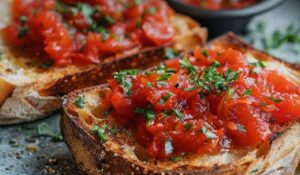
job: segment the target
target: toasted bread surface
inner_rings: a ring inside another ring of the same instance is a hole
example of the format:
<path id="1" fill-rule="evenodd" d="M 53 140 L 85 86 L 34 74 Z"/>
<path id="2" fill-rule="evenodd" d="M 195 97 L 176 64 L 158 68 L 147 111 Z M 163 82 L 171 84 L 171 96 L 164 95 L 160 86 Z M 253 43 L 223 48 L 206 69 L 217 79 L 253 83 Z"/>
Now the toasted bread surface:
<path id="1" fill-rule="evenodd" d="M 132 50 L 124 55 L 117 55 L 108 59 L 104 62 L 99 65 L 92 65 L 76 66 L 72 65 L 62 68 L 56 67 L 52 67 L 48 69 L 44 69 L 34 66 L 35 62 L 39 60 L 39 58 L 33 58 L 32 55 L 25 55 L 16 50 L 7 47 L 2 39 L 0 39 L 0 49 L 1 53 L 0 66 L 0 87 L 3 91 L 0 97 L 0 124 L 13 124 L 35 120 L 46 116 L 54 112 L 60 108 L 60 95 L 76 89 L 70 85 L 63 88 L 62 92 L 57 94 L 58 88 L 62 87 L 61 83 L 75 74 L 76 76 L 82 72 L 89 71 L 94 68 L 101 69 L 96 73 L 105 73 L 111 71 L 109 66 L 102 66 L 102 64 L 106 65 L 112 62 L 118 62 L 119 59 L 130 57 L 142 59 L 146 59 L 148 55 L 152 55 L 159 54 L 163 48 L 161 47 L 153 47 L 142 49 L 141 54 L 136 50 Z M 193 46 L 204 43 L 206 40 L 207 33 L 206 29 L 200 27 L 196 22 L 189 18 L 181 15 L 176 15 L 171 20 L 175 30 L 177 32 L 174 44 L 174 47 L 181 49 L 188 49 Z M 11 0 L 1 0 L 0 5 L 1 14 L 0 21 L 0 29 L 10 22 L 10 6 Z M 89 86 L 92 80 L 87 80 L 83 83 L 90 82 L 85 85 L 81 84 L 78 88 Z M 51 88 L 45 93 L 41 93 L 40 89 L 44 89 L 47 87 Z M 121 69 L 124 65 L 120 65 L 113 70 Z M 181 42 L 188 37 L 190 42 Z M 139 63 L 138 60 L 136 65 L 131 65 L 134 67 L 139 67 Z M 126 66 L 130 63 L 126 63 L 125 68 Z M 119 64 L 123 63 L 121 60 Z M 83 73 L 84 75 L 89 73 Z"/>
<path id="2" fill-rule="evenodd" d="M 298 164 L 300 156 L 300 125 L 298 122 L 290 123 L 277 130 L 271 142 L 266 145 L 261 145 L 254 149 L 249 150 L 245 149 L 223 152 L 215 155 L 203 155 L 205 156 L 190 155 L 177 162 L 165 160 L 152 160 L 147 158 L 143 153 L 143 149 L 136 143 L 132 132 L 125 128 L 121 128 L 112 118 L 103 117 L 103 110 L 101 104 L 105 92 L 110 91 L 107 85 L 101 85 L 73 92 L 64 98 L 63 109 L 64 113 L 61 122 L 61 126 L 66 142 L 74 156 L 75 159 L 80 168 L 84 173 L 93 175 L 106 173 L 107 174 L 276 174 L 280 175 L 293 174 Z M 300 84 L 300 70 L 298 66 L 283 62 L 244 43 L 233 34 L 229 33 L 211 42 L 207 47 L 218 48 L 234 48 L 243 52 L 247 59 L 263 59 L 268 69 L 276 69 L 298 84 Z M 106 125 L 110 127 L 118 127 L 119 132 L 115 135 L 109 134 L 107 142 L 103 143 L 91 132 L 91 127 L 96 124 L 99 125 Z M 78 108 L 74 105 L 74 101 L 79 96 L 84 96 L 86 103 L 85 108 Z"/>

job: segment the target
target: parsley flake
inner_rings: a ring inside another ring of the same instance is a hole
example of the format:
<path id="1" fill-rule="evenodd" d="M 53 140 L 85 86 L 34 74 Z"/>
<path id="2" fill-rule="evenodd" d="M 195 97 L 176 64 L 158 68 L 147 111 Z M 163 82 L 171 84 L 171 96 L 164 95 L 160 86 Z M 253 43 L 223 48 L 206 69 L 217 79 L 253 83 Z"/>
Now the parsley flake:
<path id="1" fill-rule="evenodd" d="M 18 27 L 18 35 L 17 36 L 19 39 L 24 37 L 29 34 L 29 27 Z"/>
<path id="2" fill-rule="evenodd" d="M 279 103 L 283 101 L 284 100 L 279 98 L 268 96 L 265 97 L 267 98 L 275 102 L 275 103 Z"/>
<path id="3" fill-rule="evenodd" d="M 81 96 L 79 96 L 75 99 L 74 104 L 79 108 L 84 108 L 85 106 L 85 97 L 80 95 Z"/>
<path id="4" fill-rule="evenodd" d="M 107 129 L 107 125 L 103 125 L 100 127 L 96 125 L 91 128 L 92 133 L 96 134 L 102 143 L 105 143 L 108 139 L 105 133 L 106 129 Z"/>
<path id="5" fill-rule="evenodd" d="M 244 96 L 248 95 L 248 96 L 252 95 L 252 90 L 250 89 L 248 89 L 244 91 L 243 94 Z"/>
<path id="6" fill-rule="evenodd" d="M 191 74 L 194 75 L 196 73 L 197 69 L 197 67 L 192 65 L 191 64 L 189 60 L 187 59 L 189 58 L 184 57 L 183 59 L 179 60 L 179 63 L 181 67 L 182 68 L 186 69 L 190 75 Z"/>
<path id="7" fill-rule="evenodd" d="M 132 93 L 131 89 L 132 85 L 131 80 L 130 82 L 127 78 L 126 80 L 126 76 L 130 76 L 138 74 L 141 71 L 136 69 L 131 69 L 129 70 L 123 70 L 119 72 L 115 72 L 113 75 L 113 77 L 119 84 L 120 82 L 122 86 L 124 91 L 127 96 L 131 94 Z"/>

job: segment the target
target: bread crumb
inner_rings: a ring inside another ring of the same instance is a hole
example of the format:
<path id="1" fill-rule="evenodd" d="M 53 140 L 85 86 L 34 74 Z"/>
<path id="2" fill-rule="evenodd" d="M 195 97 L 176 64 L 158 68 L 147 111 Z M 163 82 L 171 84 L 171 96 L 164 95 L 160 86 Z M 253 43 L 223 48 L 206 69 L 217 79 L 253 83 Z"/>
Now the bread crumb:
<path id="1" fill-rule="evenodd" d="M 33 153 L 33 152 L 37 152 L 41 149 L 40 148 L 37 144 L 33 143 L 30 143 L 26 145 L 26 150 Z"/>

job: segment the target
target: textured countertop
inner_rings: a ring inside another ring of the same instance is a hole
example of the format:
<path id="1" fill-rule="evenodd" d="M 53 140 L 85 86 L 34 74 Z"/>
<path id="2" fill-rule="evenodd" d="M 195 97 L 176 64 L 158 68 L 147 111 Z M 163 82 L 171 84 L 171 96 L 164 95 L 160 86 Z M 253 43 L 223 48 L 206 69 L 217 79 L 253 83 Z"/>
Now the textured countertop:
<path id="1" fill-rule="evenodd" d="M 0 175 L 40 175 L 45 174 L 70 175 L 74 175 L 78 174 L 70 153 L 63 141 L 57 142 L 53 141 L 52 137 L 43 137 L 37 128 L 42 128 L 50 135 L 60 134 L 59 123 L 60 115 L 58 112 L 57 114 L 42 120 L 33 123 L 11 126 L 0 127 Z M 248 28 L 255 28 L 258 22 L 265 21 L 266 25 L 266 34 L 269 35 L 275 30 L 284 30 L 288 25 L 293 24 L 296 26 L 300 26 L 300 0 L 286 0 L 284 4 L 276 9 L 257 17 L 253 19 Z M 290 55 L 281 50 L 274 52 L 279 56 L 291 62 L 300 63 L 300 55 L 294 54 Z M 246 39 L 250 40 L 255 33 L 252 33 L 251 36 L 242 36 Z M 256 43 L 258 47 L 261 47 L 259 43 Z"/>

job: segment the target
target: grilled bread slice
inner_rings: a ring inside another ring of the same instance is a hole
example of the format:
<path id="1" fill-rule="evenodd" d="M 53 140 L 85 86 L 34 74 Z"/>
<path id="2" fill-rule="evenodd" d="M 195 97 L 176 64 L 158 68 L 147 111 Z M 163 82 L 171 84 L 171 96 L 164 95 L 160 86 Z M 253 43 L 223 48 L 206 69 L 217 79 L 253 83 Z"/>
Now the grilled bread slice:
<path id="1" fill-rule="evenodd" d="M 38 68 L 32 66 L 30 56 L 27 57 L 18 53 L 18 52 L 7 47 L 1 38 L 0 40 L 0 49 L 1 53 L 0 66 L 0 87 L 1 91 L 0 98 L 0 125 L 5 124 L 12 124 L 35 120 L 46 116 L 59 109 L 61 104 L 59 94 L 56 94 L 55 91 L 51 92 L 56 86 L 55 82 L 67 75 L 70 75 L 89 70 L 102 65 L 70 66 L 63 68 L 58 68 L 52 67 L 46 70 Z M 207 32 L 206 29 L 200 27 L 198 23 L 185 16 L 179 15 L 175 15 L 170 22 L 173 25 L 176 32 L 176 37 L 172 47 L 179 49 L 187 49 L 195 45 L 203 43 L 206 41 Z M 112 58 L 108 58 L 103 64 L 108 64 L 109 62 L 126 57 L 131 57 L 131 59 L 140 58 L 145 60 L 154 55 L 159 55 L 163 49 L 163 47 L 158 47 L 154 48 L 146 48 L 138 53 L 134 50 L 125 55 L 120 55 Z M 0 22 L 0 29 L 10 22 L 10 9 L 11 0 L 0 0 L 0 7 L 1 13 Z M 47 94 L 41 94 L 39 89 L 43 89 L 48 86 L 50 89 Z M 128 65 L 139 66 L 139 64 L 132 63 Z M 103 68 L 102 69 L 103 72 L 108 71 Z M 52 90 L 50 87 L 53 86 Z"/>
<path id="2" fill-rule="evenodd" d="M 193 175 L 200 174 L 208 174 L 213 175 L 218 174 L 222 175 L 226 174 L 250 174 L 287 175 L 294 174 L 300 157 L 300 124 L 297 122 L 289 124 L 278 130 L 275 136 L 269 144 L 260 146 L 255 149 L 248 149 L 222 153 L 215 155 L 197 156 L 197 155 L 185 157 L 181 160 L 177 162 L 165 160 L 148 161 L 140 147 L 136 142 L 132 132 L 125 128 L 120 127 L 111 117 L 103 117 L 102 100 L 107 91 L 112 91 L 106 84 L 88 88 L 72 92 L 68 96 L 64 97 L 63 106 L 63 115 L 61 121 L 61 127 L 65 140 L 75 159 L 78 166 L 83 173 L 91 175 L 104 174 L 189 174 Z M 250 59 L 254 58 L 263 60 L 267 68 L 277 69 L 282 73 L 296 82 L 300 84 L 300 68 L 296 65 L 286 63 L 257 50 L 241 41 L 238 37 L 230 33 L 211 41 L 208 47 L 217 48 L 234 48 L 240 51 Z M 91 128 L 96 123 L 99 125 L 105 125 L 109 128 L 117 128 L 117 134 L 107 133 L 107 141 L 103 143 L 91 132 Z M 74 104 L 78 96 L 85 96 L 85 107 L 79 108 Z"/>

